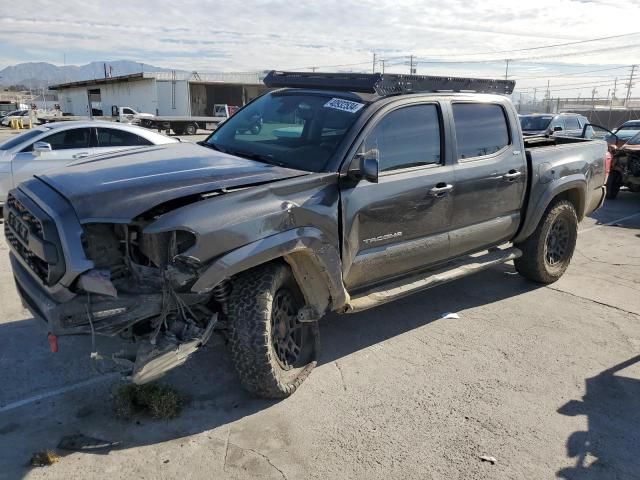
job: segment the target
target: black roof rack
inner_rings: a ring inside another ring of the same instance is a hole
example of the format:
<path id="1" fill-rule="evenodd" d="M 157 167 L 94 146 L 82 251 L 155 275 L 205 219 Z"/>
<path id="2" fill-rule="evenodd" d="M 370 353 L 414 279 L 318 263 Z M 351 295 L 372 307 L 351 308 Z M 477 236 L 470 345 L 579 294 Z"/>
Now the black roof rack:
<path id="1" fill-rule="evenodd" d="M 505 94 L 512 94 L 516 81 L 504 80 L 433 76 L 375 73 L 371 74 L 361 73 L 330 73 L 308 72 L 286 72 L 273 70 L 268 73 L 264 80 L 266 86 L 272 88 L 290 87 L 316 89 L 342 90 L 356 92 L 377 94 L 381 96 L 397 94 L 424 92 L 467 92 Z"/>

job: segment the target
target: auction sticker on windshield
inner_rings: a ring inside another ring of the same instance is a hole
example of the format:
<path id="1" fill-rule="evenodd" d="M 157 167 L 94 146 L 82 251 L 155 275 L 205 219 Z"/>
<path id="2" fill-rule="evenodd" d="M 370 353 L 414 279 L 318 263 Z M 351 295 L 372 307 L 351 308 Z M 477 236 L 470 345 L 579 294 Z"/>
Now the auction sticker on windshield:
<path id="1" fill-rule="evenodd" d="M 357 102 L 342 99 L 338 98 L 333 98 L 325 104 L 324 107 L 334 109 L 351 113 L 355 113 L 361 109 L 364 105 L 364 104 Z"/>

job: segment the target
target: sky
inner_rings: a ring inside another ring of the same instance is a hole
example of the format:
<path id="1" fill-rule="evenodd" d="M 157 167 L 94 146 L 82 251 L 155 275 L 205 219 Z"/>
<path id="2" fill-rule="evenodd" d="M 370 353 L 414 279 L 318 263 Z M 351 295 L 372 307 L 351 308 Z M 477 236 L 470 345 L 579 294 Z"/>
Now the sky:
<path id="1" fill-rule="evenodd" d="M 640 63 L 640 0 L 553 0 L 517 1 L 423 0 L 419 1 L 385 0 L 325 0 L 321 1 L 263 0 L 224 1 L 194 0 L 165 1 L 155 0 L 81 0 L 25 0 L 18 2 L 3 0 L 0 9 L 0 68 L 22 62 L 44 61 L 60 65 L 124 59 L 165 67 L 194 71 L 256 71 L 272 69 L 310 69 L 315 66 L 319 71 L 372 71 L 374 52 L 378 60 L 385 59 L 385 71 L 407 73 L 411 54 L 418 74 L 459 75 L 511 78 L 517 80 L 517 89 L 525 93 L 543 95 L 549 79 L 553 96 L 584 95 L 605 96 L 618 76 L 618 96 L 623 95 L 631 64 Z M 521 50 L 613 36 L 617 38 L 535 50 Z"/>

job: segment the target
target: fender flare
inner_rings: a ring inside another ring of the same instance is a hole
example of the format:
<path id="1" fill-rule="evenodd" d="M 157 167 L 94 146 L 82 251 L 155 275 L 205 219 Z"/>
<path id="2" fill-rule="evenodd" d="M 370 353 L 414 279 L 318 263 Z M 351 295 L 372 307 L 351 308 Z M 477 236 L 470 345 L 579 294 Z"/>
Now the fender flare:
<path id="1" fill-rule="evenodd" d="M 584 175 L 570 175 L 553 181 L 552 181 L 540 196 L 536 204 L 527 209 L 526 216 L 522 227 L 512 242 L 517 243 L 524 241 L 531 235 L 537 227 L 544 213 L 553 200 L 559 195 L 570 190 L 577 190 L 579 193 L 579 203 L 576 207 L 576 211 L 579 222 L 584 214 L 586 204 L 587 188 L 587 183 Z"/>
<path id="2" fill-rule="evenodd" d="M 241 272 L 277 259 L 284 259 L 291 267 L 307 303 L 320 317 L 330 306 L 334 311 L 348 303 L 349 296 L 343 284 L 341 260 L 338 250 L 321 230 L 314 227 L 302 227 L 285 231 L 253 242 L 231 251 L 215 259 L 204 271 L 192 287 L 193 292 L 201 294 L 209 292 L 222 282 Z"/>

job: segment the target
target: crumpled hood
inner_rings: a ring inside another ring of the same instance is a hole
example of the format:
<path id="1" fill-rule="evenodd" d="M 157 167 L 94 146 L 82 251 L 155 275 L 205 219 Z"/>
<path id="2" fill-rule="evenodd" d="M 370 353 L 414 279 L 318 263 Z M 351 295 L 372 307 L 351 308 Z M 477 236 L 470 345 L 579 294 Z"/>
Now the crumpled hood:
<path id="1" fill-rule="evenodd" d="M 186 196 L 229 188 L 275 181 L 304 175 L 308 172 L 279 167 L 229 155 L 193 143 L 177 143 L 157 146 L 138 148 L 89 158 L 37 176 L 69 200 L 82 223 L 101 221 L 126 222 L 162 203 Z"/>

